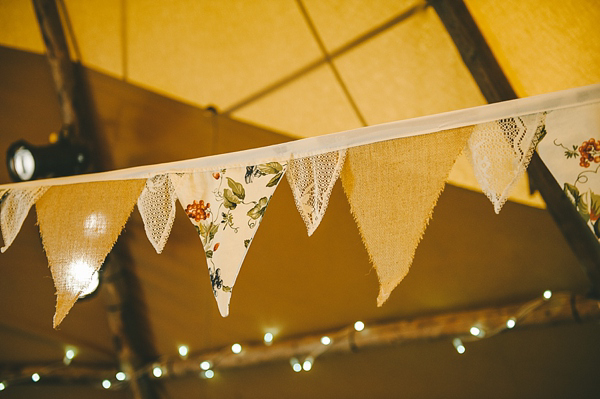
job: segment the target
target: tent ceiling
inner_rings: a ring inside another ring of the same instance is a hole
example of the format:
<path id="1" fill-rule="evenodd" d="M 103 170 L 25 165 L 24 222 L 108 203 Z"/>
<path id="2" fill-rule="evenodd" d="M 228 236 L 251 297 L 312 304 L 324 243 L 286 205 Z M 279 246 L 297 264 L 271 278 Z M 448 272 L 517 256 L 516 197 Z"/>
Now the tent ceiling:
<path id="1" fill-rule="evenodd" d="M 181 211 L 164 254 L 154 254 L 136 213 L 123 233 L 131 236 L 135 270 L 139 275 L 158 352 L 175 356 L 177 344 L 186 343 L 194 350 L 217 347 L 236 341 L 259 341 L 266 328 L 279 330 L 279 338 L 344 326 L 359 318 L 369 322 L 526 300 L 546 289 L 584 291 L 587 281 L 546 211 L 509 203 L 498 217 L 483 195 L 449 186 L 441 198 L 409 275 L 382 309 L 374 307 L 378 284 L 348 211 L 348 206 L 340 187 L 335 188 L 328 214 L 315 236 L 308 240 L 285 182 L 278 191 L 241 272 L 229 318 L 221 319 L 211 296 L 198 239 Z M 294 1 L 153 2 L 137 0 L 65 1 L 81 60 L 93 71 L 88 74 L 96 112 L 97 126 L 108 139 L 117 168 L 189 158 L 359 127 L 361 123 Z M 582 397 L 594 382 L 598 326 L 572 326 L 511 333 L 473 345 L 473 357 L 458 359 L 449 342 L 416 345 L 359 354 L 356 362 L 326 356 L 316 376 L 288 374 L 289 366 L 280 364 L 227 373 L 212 386 L 191 378 L 166 385 L 173 398 L 190 388 L 211 397 L 241 397 L 270 383 L 272 395 L 285 396 L 312 377 L 305 396 L 366 397 L 373 392 L 388 396 L 431 397 L 447 396 L 440 387 L 462 392 L 463 396 L 480 396 L 486 389 L 489 397 L 548 395 Z M 371 124 L 479 105 L 484 101 L 434 11 L 427 8 L 334 58 L 334 64 L 366 121 Z M 600 9 L 591 1 L 466 1 L 519 96 L 539 94 L 600 81 Z M 77 361 L 92 364 L 113 364 L 115 355 L 100 296 L 77 304 L 58 332 L 50 329 L 55 293 L 31 214 L 13 247 L 0 257 L 0 299 L 11 306 L 0 306 L 0 364 L 43 362 L 62 357 L 64 344 L 75 344 L 82 349 Z M 47 66 L 41 57 L 1 48 L 0 109 L 2 123 L 1 148 L 21 137 L 40 144 L 61 122 Z M 413 7 L 414 1 L 302 1 L 329 53 L 333 53 Z M 43 46 L 30 1 L 7 0 L 0 3 L 0 45 L 41 53 Z M 231 117 L 283 132 L 283 136 L 219 116 L 215 136 L 210 118 L 194 106 L 214 105 L 224 112 L 252 97 L 258 98 L 232 112 Z M 345 384 L 337 392 L 330 382 L 361 373 L 361 362 L 371 365 L 366 376 L 374 385 Z M 470 169 L 463 158 L 452 173 L 453 182 L 473 186 Z M 257 97 L 279 80 L 294 76 L 288 83 Z M 290 234 L 282 237 L 280 226 L 283 219 Z M 424 375 L 436 375 L 440 384 L 432 384 Z M 0 181 L 7 182 L 6 171 L 0 167 Z M 282 239 L 273 249 L 273 237 Z M 528 187 L 523 181 L 521 200 Z"/>
<path id="2" fill-rule="evenodd" d="M 72 27 L 71 54 L 87 66 L 172 98 L 203 107 L 213 105 L 239 119 L 295 137 L 306 137 L 359 127 L 361 122 L 314 37 L 298 3 L 291 0 L 242 2 L 231 0 L 216 3 L 179 0 L 166 3 L 137 0 L 88 1 L 63 0 Z M 408 10 L 424 3 L 416 1 L 313 0 L 302 3 L 328 54 L 333 54 L 333 63 L 353 100 L 369 125 L 480 105 L 485 103 L 433 8 L 421 8 L 406 19 L 400 17 Z M 466 2 L 519 96 L 529 96 L 594 83 L 600 80 L 600 30 L 596 22 L 600 17 L 600 10 L 587 0 L 573 2 L 551 1 L 525 2 L 514 0 L 498 3 L 487 0 Z M 43 46 L 30 1 L 10 0 L 0 5 L 0 45 L 43 53 Z M 460 158 L 450 177 L 450 182 L 461 187 L 479 189 L 466 159 Z M 523 179 L 514 191 L 513 200 L 543 208 L 541 197 L 528 195 L 528 183 Z"/>

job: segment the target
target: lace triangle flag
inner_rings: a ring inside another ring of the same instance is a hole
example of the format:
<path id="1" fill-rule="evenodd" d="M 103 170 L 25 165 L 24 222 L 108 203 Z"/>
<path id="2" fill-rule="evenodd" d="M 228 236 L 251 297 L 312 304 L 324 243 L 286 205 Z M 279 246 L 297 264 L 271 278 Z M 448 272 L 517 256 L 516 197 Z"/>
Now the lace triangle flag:
<path id="1" fill-rule="evenodd" d="M 30 209 L 36 202 L 46 191 L 48 187 L 33 187 L 35 188 L 17 189 L 11 189 L 1 195 L 2 199 L 0 206 L 0 225 L 4 246 L 0 249 L 3 254 L 8 249 L 16 237 L 20 230 L 24 221 L 28 214 Z"/>
<path id="2" fill-rule="evenodd" d="M 502 207 L 507 200 L 513 187 L 526 170 L 543 129 L 545 117 L 545 113 L 541 113 L 503 119 L 476 125 L 468 142 L 466 155 L 473 167 L 476 178 L 482 190 L 494 205 L 495 212 L 499 213 Z"/>
<path id="3" fill-rule="evenodd" d="M 350 204 L 351 210 L 363 240 L 379 279 L 380 289 L 377 301 L 378 306 L 382 305 L 408 272 L 418 244 L 430 219 L 437 200 L 443 189 L 450 170 L 472 131 L 472 126 L 435 133 L 381 142 L 348 149 L 346 163 L 342 172 L 342 183 Z"/>
<path id="4" fill-rule="evenodd" d="M 57 293 L 57 301 L 53 324 L 55 328 L 59 325 L 76 301 L 92 280 L 92 275 L 99 270 L 125 224 L 145 184 L 145 180 L 122 180 L 58 186 L 51 187 L 36 205 L 39 226 L 43 244 L 48 260 Z"/>
<path id="5" fill-rule="evenodd" d="M 293 193 L 296 205 L 299 212 L 306 225 L 309 237 L 312 235 L 321 222 L 327 208 L 331 192 L 341 172 L 344 162 L 346 154 L 346 149 L 338 151 L 330 152 L 313 156 L 295 159 L 290 160 L 286 176 Z"/>
<path id="6" fill-rule="evenodd" d="M 196 229 L 203 245 L 213 291 L 221 316 L 226 317 L 229 313 L 229 304 L 234 284 L 249 247 L 262 219 L 273 194 L 288 166 L 275 162 L 250 166 L 225 169 L 215 172 L 197 172 L 186 174 L 171 174 L 179 201 Z"/>
<path id="7" fill-rule="evenodd" d="M 155 176 L 147 180 L 144 188 L 137 202 L 138 209 L 142 218 L 147 236 L 157 253 L 161 253 L 167 241 L 174 222 L 176 211 L 175 201 L 176 201 L 175 189 L 168 175 L 164 174 Z"/>

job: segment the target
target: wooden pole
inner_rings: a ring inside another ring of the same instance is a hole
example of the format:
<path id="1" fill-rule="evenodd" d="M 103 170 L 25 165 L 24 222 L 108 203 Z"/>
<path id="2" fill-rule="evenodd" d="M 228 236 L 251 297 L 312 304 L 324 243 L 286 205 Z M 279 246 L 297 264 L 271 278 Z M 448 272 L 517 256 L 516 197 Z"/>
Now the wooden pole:
<path id="1" fill-rule="evenodd" d="M 314 358 L 335 353 L 350 353 L 371 348 L 398 345 L 424 340 L 431 341 L 459 337 L 465 342 L 480 339 L 472 336 L 469 331 L 473 325 L 479 325 L 486 333 L 485 337 L 508 332 L 506 323 L 509 318 L 515 318 L 515 327 L 509 331 L 573 323 L 597 323 L 600 319 L 600 302 L 577 295 L 555 293 L 550 300 L 539 298 L 527 302 L 467 311 L 461 311 L 399 320 L 383 324 L 369 325 L 361 332 L 357 332 L 350 326 L 337 330 L 303 336 L 275 342 L 269 347 L 262 343 L 244 344 L 241 354 L 234 354 L 229 347 L 191 354 L 185 359 L 178 358 L 162 359 L 158 362 L 163 368 L 164 374 L 163 378 L 167 378 L 198 374 L 200 370 L 199 363 L 208 359 L 216 370 L 249 367 L 266 363 L 286 361 L 293 357 L 300 359 L 310 356 Z M 69 366 L 60 365 L 53 369 L 47 365 L 29 366 L 17 369 L 0 371 L 0 380 L 30 380 L 31 373 L 38 372 L 43 376 L 40 382 L 70 382 L 78 380 L 82 382 L 98 384 L 103 378 L 111 379 L 114 384 L 115 369 L 83 367 L 73 364 Z M 151 376 L 153 364 L 149 363 L 135 372 L 139 375 Z M 331 345 L 323 345 L 320 338 L 324 335 L 330 336 Z"/>
<path id="2" fill-rule="evenodd" d="M 489 103 L 509 100 L 518 98 L 516 94 L 471 15 L 463 0 L 429 0 L 451 37 L 463 60 L 484 96 Z M 590 290 L 589 295 L 594 298 L 600 298 L 600 245 L 597 239 L 578 214 L 537 153 L 534 153 L 528 171 L 531 180 L 542 196 L 552 217 L 581 265 L 590 282 Z"/>
<path id="3" fill-rule="evenodd" d="M 121 236 L 103 267 L 104 278 L 101 288 L 107 309 L 107 316 L 118 356 L 119 369 L 131 376 L 129 384 L 135 399 L 153 399 L 159 397 L 158 390 L 159 386 L 146 375 L 133 373 L 142 365 L 157 357 L 145 309 L 145 305 L 140 293 L 136 276 L 131 270 L 133 264 L 126 241 L 127 236 Z M 90 109 L 86 106 L 85 83 L 80 70 L 76 71 L 71 61 L 57 6 L 55 0 L 32 0 L 46 48 L 47 55 L 58 94 L 65 138 L 81 143 L 85 143 L 92 149 L 92 162 L 95 170 L 106 170 L 113 169 L 111 157 L 104 139 L 96 134 L 92 121 Z"/>

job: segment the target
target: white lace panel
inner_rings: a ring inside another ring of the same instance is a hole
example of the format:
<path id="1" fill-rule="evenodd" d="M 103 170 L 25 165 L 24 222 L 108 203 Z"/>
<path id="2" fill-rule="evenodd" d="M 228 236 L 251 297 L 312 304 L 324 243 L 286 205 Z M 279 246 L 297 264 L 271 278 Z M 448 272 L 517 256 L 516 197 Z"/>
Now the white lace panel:
<path id="1" fill-rule="evenodd" d="M 161 253 L 168 239 L 175 218 L 176 208 L 175 204 L 176 200 L 175 188 L 168 175 L 158 175 L 148 179 L 144 188 L 138 199 L 137 206 L 142 218 L 147 236 L 157 253 Z"/>
<path id="2" fill-rule="evenodd" d="M 3 195 L 3 199 L 0 206 L 0 228 L 4 242 L 4 246 L 0 250 L 3 253 L 8 249 L 18 234 L 23 223 L 28 214 L 30 209 L 36 202 L 46 191 L 49 187 L 37 187 L 25 189 L 12 189 Z"/>
<path id="3" fill-rule="evenodd" d="M 299 212 L 306 225 L 309 236 L 312 235 L 320 223 L 326 211 L 332 189 L 339 176 L 343 166 L 346 154 L 346 149 L 338 151 L 330 152 L 318 155 L 290 160 L 288 167 L 287 178 L 293 193 L 296 205 Z"/>
<path id="4" fill-rule="evenodd" d="M 475 176 L 483 191 L 493 204 L 495 212 L 498 213 L 508 198 L 511 190 L 528 166 L 540 136 L 544 129 L 545 113 L 540 113 L 498 120 L 477 125 L 474 130 L 467 144 L 467 155 L 474 169 Z"/>

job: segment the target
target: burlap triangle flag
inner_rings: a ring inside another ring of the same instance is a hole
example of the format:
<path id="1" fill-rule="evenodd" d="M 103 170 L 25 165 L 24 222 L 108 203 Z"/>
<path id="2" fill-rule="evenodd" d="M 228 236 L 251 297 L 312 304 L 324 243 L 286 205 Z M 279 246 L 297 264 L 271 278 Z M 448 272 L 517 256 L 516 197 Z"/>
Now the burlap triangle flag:
<path id="1" fill-rule="evenodd" d="M 308 235 L 311 236 L 319 225 L 324 217 L 332 190 L 342 170 L 346 154 L 346 150 L 340 150 L 307 157 L 289 160 L 288 169 L 286 174 L 289 184 L 292 190 L 297 208 L 307 228 Z"/>
<path id="2" fill-rule="evenodd" d="M 59 325 L 82 293 L 92 280 L 92 275 L 99 269 L 114 244 L 126 222 L 145 184 L 145 180 L 126 180 L 88 183 L 51 187 L 37 203 L 36 207 L 40 232 L 57 293 L 57 301 L 53 324 L 55 328 Z"/>
<path id="3" fill-rule="evenodd" d="M 276 162 L 263 164 L 225 169 L 214 172 L 200 172 L 171 175 L 179 201 L 190 220 L 195 227 L 203 245 L 213 292 L 221 315 L 225 318 L 229 313 L 229 305 L 234 285 L 244 259 L 273 194 L 285 172 L 287 165 Z"/>
<path id="4" fill-rule="evenodd" d="M 408 272 L 418 244 L 431 217 L 435 204 L 444 187 L 445 182 L 456 159 L 465 145 L 472 131 L 472 126 L 429 134 L 381 142 L 349 149 L 342 175 L 342 183 L 350 204 L 351 210 L 373 265 L 379 278 L 380 290 L 377 300 L 378 307 L 382 305 Z"/>

